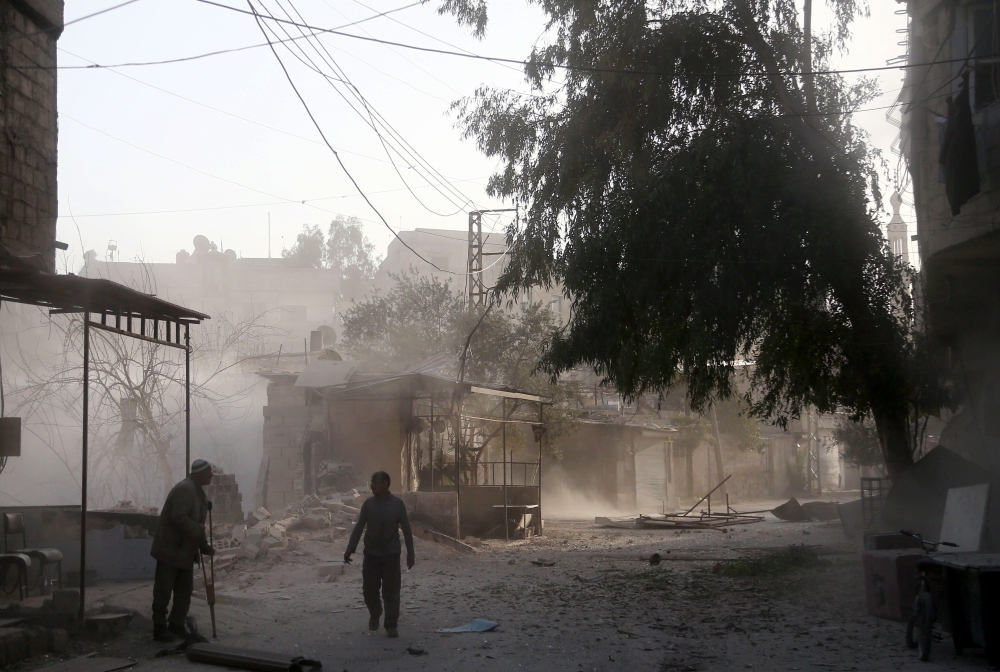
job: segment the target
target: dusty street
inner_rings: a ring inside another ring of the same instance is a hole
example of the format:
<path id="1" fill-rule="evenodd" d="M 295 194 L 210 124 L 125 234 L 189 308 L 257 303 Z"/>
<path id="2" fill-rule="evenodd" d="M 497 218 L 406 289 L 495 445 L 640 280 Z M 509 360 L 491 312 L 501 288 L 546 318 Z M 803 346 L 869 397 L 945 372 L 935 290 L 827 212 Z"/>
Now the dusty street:
<path id="1" fill-rule="evenodd" d="M 399 640 L 367 633 L 357 562 L 333 583 L 318 579 L 315 563 L 340 557 L 344 542 L 302 544 L 301 553 L 288 563 L 250 562 L 220 582 L 219 641 L 233 646 L 280 651 L 319 659 L 328 671 L 447 669 L 606 670 L 919 670 L 986 669 L 985 657 L 974 651 L 955 659 L 949 639 L 935 643 L 931 663 L 922 663 L 903 644 L 903 624 L 874 619 L 866 614 L 859 556 L 846 541 L 837 523 L 784 523 L 769 517 L 765 522 L 717 531 L 667 532 L 597 528 L 589 521 L 548 520 L 545 537 L 519 542 L 488 541 L 471 556 L 417 538 L 417 566 L 404 574 Z M 94 603 L 129 607 L 139 612 L 130 632 L 102 643 L 78 642 L 75 654 L 98 650 L 140 658 L 138 670 L 203 668 L 177 656 L 153 658 L 158 649 L 149 636 L 150 584 L 109 583 L 94 591 Z M 439 635 L 435 629 L 462 625 L 477 617 L 499 622 L 498 630 L 484 634 Z M 773 559 L 786 556 L 789 544 L 805 544 L 817 552 L 801 566 L 785 566 Z M 210 629 L 207 605 L 196 598 L 193 610 L 203 631 Z M 640 560 L 655 551 L 665 558 L 657 567 Z M 535 566 L 529 561 L 540 558 L 557 562 L 551 567 Z M 726 562 L 742 556 L 759 559 L 747 562 Z"/>

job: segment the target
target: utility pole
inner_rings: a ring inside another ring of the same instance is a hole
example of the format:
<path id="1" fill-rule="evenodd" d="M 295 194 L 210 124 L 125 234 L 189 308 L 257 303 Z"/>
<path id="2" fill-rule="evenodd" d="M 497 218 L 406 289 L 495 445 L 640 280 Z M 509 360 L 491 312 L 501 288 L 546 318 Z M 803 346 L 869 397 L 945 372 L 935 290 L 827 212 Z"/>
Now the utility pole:
<path id="1" fill-rule="evenodd" d="M 468 274 L 468 294 L 470 306 L 481 306 L 485 303 L 486 291 L 483 280 L 483 251 L 482 228 L 482 211 L 471 211 L 469 215 L 468 254 L 467 270 Z"/>
<path id="2" fill-rule="evenodd" d="M 469 212 L 468 256 L 467 269 L 468 276 L 467 289 L 470 306 L 485 306 L 488 289 L 485 285 L 483 274 L 484 268 L 483 261 L 484 257 L 501 256 L 507 252 L 485 252 L 482 231 L 482 215 L 490 213 L 517 212 L 516 208 L 474 211 Z"/>

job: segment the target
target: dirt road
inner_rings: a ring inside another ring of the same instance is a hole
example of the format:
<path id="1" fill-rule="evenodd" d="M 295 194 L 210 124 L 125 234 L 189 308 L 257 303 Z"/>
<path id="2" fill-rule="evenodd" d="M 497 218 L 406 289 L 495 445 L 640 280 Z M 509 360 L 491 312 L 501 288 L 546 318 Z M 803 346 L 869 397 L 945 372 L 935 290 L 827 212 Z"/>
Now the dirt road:
<path id="1" fill-rule="evenodd" d="M 320 659 L 328 672 L 380 670 L 664 670 L 770 670 L 857 671 L 987 669 L 983 655 L 974 651 L 955 659 L 949 639 L 936 643 L 931 663 L 922 663 L 903 644 L 903 624 L 871 618 L 866 614 L 859 556 L 835 523 L 785 523 L 773 520 L 719 531 L 678 532 L 602 529 L 584 521 L 547 521 L 545 537 L 517 542 L 489 541 L 469 556 L 418 538 L 416 568 L 404 573 L 399 640 L 368 634 L 357 562 L 333 583 L 318 579 L 315 563 L 340 558 L 345 542 L 301 544 L 302 554 L 285 563 L 254 562 L 222 580 L 217 589 L 229 603 L 217 605 L 220 641 L 235 646 L 278 651 Z M 78 652 L 93 650 L 141 657 L 140 670 L 208 669 L 177 657 L 151 658 L 158 649 L 145 632 L 149 622 L 137 618 L 132 633 L 100 644 L 80 643 Z M 93 597 L 107 604 L 130 607 L 149 616 L 150 584 L 104 584 Z M 498 630 L 483 634 L 442 635 L 434 630 L 465 624 L 475 617 L 499 622 Z M 810 546 L 803 562 L 780 563 L 791 544 Z M 206 603 L 196 600 L 193 610 L 203 630 L 209 629 Z M 665 559 L 656 567 L 644 561 L 655 551 Z M 537 567 L 529 561 L 540 558 L 556 561 L 552 567 Z M 719 560 L 742 557 L 764 558 L 736 564 Z M 408 649 L 426 651 L 414 656 Z"/>

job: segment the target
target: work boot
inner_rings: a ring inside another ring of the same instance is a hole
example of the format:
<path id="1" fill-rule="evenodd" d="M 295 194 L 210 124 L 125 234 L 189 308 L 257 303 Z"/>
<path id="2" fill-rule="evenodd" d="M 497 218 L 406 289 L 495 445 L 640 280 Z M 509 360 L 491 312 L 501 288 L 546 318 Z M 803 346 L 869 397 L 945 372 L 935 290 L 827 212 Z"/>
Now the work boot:
<path id="1" fill-rule="evenodd" d="M 398 631 L 396 627 L 386 627 L 386 631 L 387 637 L 392 638 L 396 638 L 399 636 Z"/>
<path id="2" fill-rule="evenodd" d="M 184 625 L 169 623 L 166 629 L 171 633 L 183 639 L 187 637 L 189 633 L 188 632 Z"/>
<path id="3" fill-rule="evenodd" d="M 177 642 L 177 637 L 168 630 L 167 626 L 159 625 L 154 625 L 153 639 L 157 642 L 167 643 Z"/>
<path id="4" fill-rule="evenodd" d="M 368 627 L 369 627 L 369 630 L 374 632 L 378 630 L 379 626 L 379 616 L 370 616 Z"/>

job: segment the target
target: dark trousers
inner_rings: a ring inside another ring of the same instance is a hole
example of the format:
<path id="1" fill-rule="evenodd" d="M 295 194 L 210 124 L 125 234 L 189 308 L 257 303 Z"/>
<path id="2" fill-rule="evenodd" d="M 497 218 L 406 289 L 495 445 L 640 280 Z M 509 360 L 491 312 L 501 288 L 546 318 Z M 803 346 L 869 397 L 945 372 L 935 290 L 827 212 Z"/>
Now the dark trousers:
<path id="1" fill-rule="evenodd" d="M 384 628 L 396 628 L 399 616 L 401 576 L 400 554 L 379 556 L 365 554 L 362 567 L 363 587 L 363 596 L 371 616 L 377 618 L 383 613 L 383 603 L 385 612 Z M 381 602 L 379 595 L 381 588 Z"/>
<path id="2" fill-rule="evenodd" d="M 190 606 L 193 589 L 193 570 L 183 570 L 163 562 L 157 562 L 153 590 L 152 620 L 155 626 L 166 626 L 169 620 L 170 625 L 183 627 Z M 167 609 L 171 599 L 173 594 L 173 605 L 168 618 Z"/>

